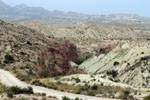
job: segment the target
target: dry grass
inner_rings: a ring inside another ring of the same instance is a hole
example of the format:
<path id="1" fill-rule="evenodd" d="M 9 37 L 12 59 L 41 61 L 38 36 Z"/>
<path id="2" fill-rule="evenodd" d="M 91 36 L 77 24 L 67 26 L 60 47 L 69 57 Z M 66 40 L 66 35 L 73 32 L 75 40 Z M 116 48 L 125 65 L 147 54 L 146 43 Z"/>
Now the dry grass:
<path id="1" fill-rule="evenodd" d="M 53 89 L 62 91 L 66 92 L 70 92 L 74 93 L 81 88 L 79 87 L 81 86 L 70 86 L 66 84 L 64 84 L 60 82 L 59 81 L 55 83 L 56 82 L 45 81 L 45 80 L 41 82 L 47 87 Z"/>
<path id="2" fill-rule="evenodd" d="M 59 82 L 61 81 L 53 82 L 48 79 L 46 80 L 47 79 L 41 81 L 41 83 L 43 83 L 46 87 L 57 90 L 61 91 L 74 93 L 81 94 L 84 92 L 85 94 L 85 91 L 87 95 L 92 95 L 90 96 L 94 95 L 93 96 L 97 94 L 101 94 L 110 93 L 110 94 L 112 93 L 116 94 L 114 93 L 118 93 L 122 94 L 121 93 L 126 90 L 130 91 L 130 93 L 134 93 L 135 91 L 131 89 L 127 88 L 123 89 L 124 88 L 115 87 L 103 86 L 97 85 L 97 88 L 95 89 L 91 88 L 93 87 L 88 85 L 83 86 L 77 85 L 79 86 L 75 85 L 70 85 Z"/>

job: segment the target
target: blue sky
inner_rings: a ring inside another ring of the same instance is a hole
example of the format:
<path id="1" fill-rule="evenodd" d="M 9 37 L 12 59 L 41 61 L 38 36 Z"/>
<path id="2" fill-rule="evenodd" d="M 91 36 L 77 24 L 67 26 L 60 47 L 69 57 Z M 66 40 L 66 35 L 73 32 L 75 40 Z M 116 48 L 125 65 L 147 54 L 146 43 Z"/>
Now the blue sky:
<path id="1" fill-rule="evenodd" d="M 69 11 L 73 11 L 78 12 L 89 14 L 112 14 L 121 13 L 138 14 L 144 16 L 150 17 L 150 0 L 2 0 L 6 3 L 12 6 L 24 3 L 25 4 L 31 6 L 39 6 L 52 11 L 53 10 Z"/>

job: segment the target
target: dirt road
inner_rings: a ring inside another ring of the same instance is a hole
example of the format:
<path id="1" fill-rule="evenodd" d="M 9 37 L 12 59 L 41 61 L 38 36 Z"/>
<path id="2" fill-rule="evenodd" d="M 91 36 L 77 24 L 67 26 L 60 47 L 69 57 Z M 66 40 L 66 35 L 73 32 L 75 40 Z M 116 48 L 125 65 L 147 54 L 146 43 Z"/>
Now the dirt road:
<path id="1" fill-rule="evenodd" d="M 10 72 L 0 69 L 0 83 L 1 83 L 7 86 L 11 86 L 26 87 L 31 86 L 33 89 L 34 93 L 46 93 L 48 97 L 49 96 L 54 96 L 61 100 L 63 96 L 66 96 L 71 98 L 75 98 L 77 97 L 84 100 L 118 100 L 116 99 L 102 98 L 89 96 L 81 95 L 70 93 L 62 92 L 55 90 L 50 89 L 38 86 L 35 86 L 27 84 L 21 81 L 12 75 Z"/>

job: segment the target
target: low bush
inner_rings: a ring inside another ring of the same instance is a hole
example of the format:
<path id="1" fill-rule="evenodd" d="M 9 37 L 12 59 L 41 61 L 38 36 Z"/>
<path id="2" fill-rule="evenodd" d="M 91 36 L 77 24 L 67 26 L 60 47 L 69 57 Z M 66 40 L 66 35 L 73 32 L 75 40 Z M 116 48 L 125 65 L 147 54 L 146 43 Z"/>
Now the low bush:
<path id="1" fill-rule="evenodd" d="M 98 85 L 94 84 L 91 88 L 93 90 L 97 90 L 98 89 Z"/>
<path id="2" fill-rule="evenodd" d="M 81 100 L 83 99 L 79 99 L 78 97 L 76 98 L 74 99 L 76 100 Z"/>
<path id="3" fill-rule="evenodd" d="M 115 61 L 114 64 L 114 66 L 116 66 L 120 64 L 119 62 Z"/>
<path id="4" fill-rule="evenodd" d="M 7 64 L 13 63 L 14 61 L 14 59 L 12 55 L 6 54 L 8 55 L 5 55 L 4 63 Z"/>
<path id="5" fill-rule="evenodd" d="M 76 64 L 80 65 L 81 64 L 86 60 L 88 59 L 86 58 L 79 58 L 76 62 Z"/>
<path id="6" fill-rule="evenodd" d="M 123 93 L 120 97 L 121 99 L 128 100 L 130 92 L 131 91 L 126 90 L 124 91 L 123 92 Z"/>
<path id="7" fill-rule="evenodd" d="M 68 97 L 64 96 L 63 98 L 62 96 L 62 100 L 72 100 Z"/>
<path id="8" fill-rule="evenodd" d="M 7 97 L 12 98 L 14 97 L 12 92 L 7 92 Z"/>
<path id="9" fill-rule="evenodd" d="M 112 75 L 113 79 L 114 78 L 118 75 L 118 72 L 114 70 L 110 70 L 112 71 L 107 71 L 107 75 Z"/>
<path id="10" fill-rule="evenodd" d="M 35 96 L 44 96 L 45 98 L 46 94 L 47 93 L 34 93 Z"/>
<path id="11" fill-rule="evenodd" d="M 23 75 L 22 73 L 18 72 L 16 73 L 16 77 L 20 79 L 22 81 L 30 81 L 31 79 L 32 78 L 28 75 Z"/>
<path id="12" fill-rule="evenodd" d="M 76 93 L 77 94 L 81 94 L 81 90 L 77 90 Z"/>
<path id="13" fill-rule="evenodd" d="M 72 99 L 68 97 L 64 96 L 63 98 L 62 96 L 62 100 L 81 100 L 83 99 L 79 99 L 77 96 L 75 99 Z"/>
<path id="14" fill-rule="evenodd" d="M 144 98 L 143 100 L 150 100 L 150 95 L 145 97 Z"/>
<path id="15" fill-rule="evenodd" d="M 60 76 L 56 76 L 55 79 L 55 80 L 59 80 L 60 78 Z"/>
<path id="16" fill-rule="evenodd" d="M 40 76 L 41 78 L 45 78 L 49 76 L 50 74 L 50 72 L 48 70 L 44 70 L 40 72 Z"/>
<path id="17" fill-rule="evenodd" d="M 22 88 L 15 86 L 12 87 L 11 86 L 8 92 L 10 92 L 14 94 L 33 94 L 33 90 L 32 87 L 24 88 Z"/>
<path id="18" fill-rule="evenodd" d="M 33 44 L 29 41 L 28 41 L 25 43 L 31 46 Z"/>
<path id="19" fill-rule="evenodd" d="M 82 81 L 78 78 L 75 78 L 76 83 L 78 83 Z"/>
<path id="20" fill-rule="evenodd" d="M 90 96 L 95 96 L 95 93 L 93 91 L 89 91 L 88 94 Z"/>
<path id="21" fill-rule="evenodd" d="M 59 85 L 63 83 L 60 81 L 58 81 L 57 84 L 59 84 Z"/>

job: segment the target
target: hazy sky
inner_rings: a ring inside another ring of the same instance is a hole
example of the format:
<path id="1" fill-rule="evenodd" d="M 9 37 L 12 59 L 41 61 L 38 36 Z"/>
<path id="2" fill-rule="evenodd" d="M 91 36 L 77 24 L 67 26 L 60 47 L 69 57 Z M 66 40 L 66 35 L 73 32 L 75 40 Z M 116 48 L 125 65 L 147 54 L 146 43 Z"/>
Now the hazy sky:
<path id="1" fill-rule="evenodd" d="M 121 13 L 138 14 L 144 16 L 149 16 L 150 18 L 150 0 L 2 0 L 6 3 L 13 6 L 15 5 L 22 4 L 22 3 L 26 4 L 30 6 L 40 6 L 47 9 L 52 10 L 72 11 L 84 13 L 91 14 L 108 14 Z"/>

